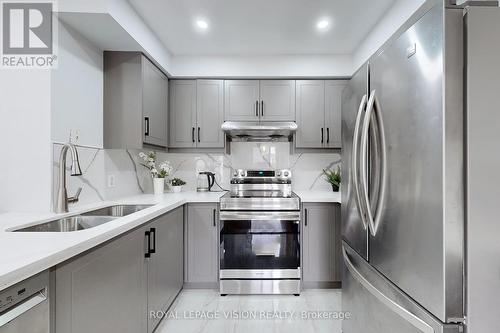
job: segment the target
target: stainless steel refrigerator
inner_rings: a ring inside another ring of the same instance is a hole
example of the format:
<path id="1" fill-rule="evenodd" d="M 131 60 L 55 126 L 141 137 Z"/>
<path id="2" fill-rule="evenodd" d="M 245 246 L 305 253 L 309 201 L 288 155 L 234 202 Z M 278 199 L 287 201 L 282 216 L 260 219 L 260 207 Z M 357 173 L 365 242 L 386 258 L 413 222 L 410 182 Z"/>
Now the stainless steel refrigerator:
<path id="1" fill-rule="evenodd" d="M 471 333 L 500 332 L 500 222 L 495 206 L 500 206 L 500 137 L 500 9 L 495 1 L 461 2 L 436 0 L 426 2 L 393 37 L 364 65 L 355 73 L 343 93 L 342 120 L 342 223 L 344 271 L 343 278 L 342 310 L 352 313 L 351 319 L 343 320 L 343 333 L 467 332 Z"/>

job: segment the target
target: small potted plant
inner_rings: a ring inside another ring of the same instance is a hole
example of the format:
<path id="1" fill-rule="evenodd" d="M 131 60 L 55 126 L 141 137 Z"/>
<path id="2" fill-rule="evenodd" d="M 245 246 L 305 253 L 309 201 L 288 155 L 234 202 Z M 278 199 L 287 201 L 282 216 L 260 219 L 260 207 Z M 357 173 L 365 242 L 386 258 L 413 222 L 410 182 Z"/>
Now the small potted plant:
<path id="1" fill-rule="evenodd" d="M 327 170 L 323 169 L 323 173 L 324 173 L 326 177 L 325 180 L 331 185 L 334 192 L 338 192 L 340 187 L 341 179 L 340 168 L 338 167 L 335 171 L 333 170 Z"/>
<path id="2" fill-rule="evenodd" d="M 139 153 L 139 157 L 144 161 L 144 163 L 139 163 L 150 171 L 151 176 L 153 179 L 154 195 L 164 194 L 165 178 L 169 176 L 172 170 L 171 164 L 167 161 L 161 163 L 158 168 L 156 165 L 157 160 L 156 153 L 151 150 L 148 154 L 142 153 L 144 152 Z"/>
<path id="3" fill-rule="evenodd" d="M 182 186 L 186 184 L 186 182 L 179 178 L 174 178 L 169 181 L 172 189 L 172 192 L 177 193 L 181 192 L 182 190 Z"/>

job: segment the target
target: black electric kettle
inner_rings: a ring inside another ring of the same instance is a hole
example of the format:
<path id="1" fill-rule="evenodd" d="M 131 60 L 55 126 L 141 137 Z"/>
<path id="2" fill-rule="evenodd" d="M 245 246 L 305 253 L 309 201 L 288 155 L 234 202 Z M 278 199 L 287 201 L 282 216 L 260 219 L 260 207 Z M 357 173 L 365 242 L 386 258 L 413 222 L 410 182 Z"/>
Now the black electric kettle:
<path id="1" fill-rule="evenodd" d="M 204 171 L 199 173 L 197 179 L 197 191 L 200 192 L 206 192 L 211 191 L 211 189 L 215 183 L 215 174 L 211 172 Z"/>

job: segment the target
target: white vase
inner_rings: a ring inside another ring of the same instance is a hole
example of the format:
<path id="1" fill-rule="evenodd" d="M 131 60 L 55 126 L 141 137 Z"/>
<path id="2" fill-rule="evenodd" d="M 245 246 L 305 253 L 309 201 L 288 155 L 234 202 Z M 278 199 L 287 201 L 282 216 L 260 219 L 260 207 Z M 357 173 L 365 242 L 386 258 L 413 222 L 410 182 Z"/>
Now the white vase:
<path id="1" fill-rule="evenodd" d="M 154 194 L 156 195 L 160 195 L 164 193 L 165 181 L 165 179 L 163 178 L 153 178 Z"/>
<path id="2" fill-rule="evenodd" d="M 178 186 L 171 186 L 173 194 L 174 193 L 178 193 L 182 191 L 182 185 Z"/>

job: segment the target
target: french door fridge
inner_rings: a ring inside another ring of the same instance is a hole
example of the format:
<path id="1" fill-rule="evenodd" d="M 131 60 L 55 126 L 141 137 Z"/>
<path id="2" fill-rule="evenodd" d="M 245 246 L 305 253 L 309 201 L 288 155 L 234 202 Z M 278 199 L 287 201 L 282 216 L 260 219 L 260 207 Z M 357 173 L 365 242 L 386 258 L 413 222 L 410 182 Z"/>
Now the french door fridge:
<path id="1" fill-rule="evenodd" d="M 500 14 L 498 8 L 459 6 L 447 1 L 427 1 L 399 33 L 363 66 L 357 71 L 343 93 L 342 120 L 343 159 L 342 182 L 342 225 L 344 269 L 343 283 L 342 310 L 352 313 L 352 319 L 342 321 L 343 333 L 386 332 L 459 332 L 467 328 L 466 309 L 466 200 L 467 123 L 465 118 L 464 97 L 468 82 L 463 70 L 468 68 L 467 33 L 476 22 L 470 19 L 470 14 L 483 10 L 490 14 L 483 17 L 492 23 L 482 27 L 484 34 L 488 35 L 488 28 L 500 27 Z M 500 38 L 495 38 L 496 50 L 500 49 Z M 483 2 L 482 5 L 495 5 L 495 2 Z"/>

